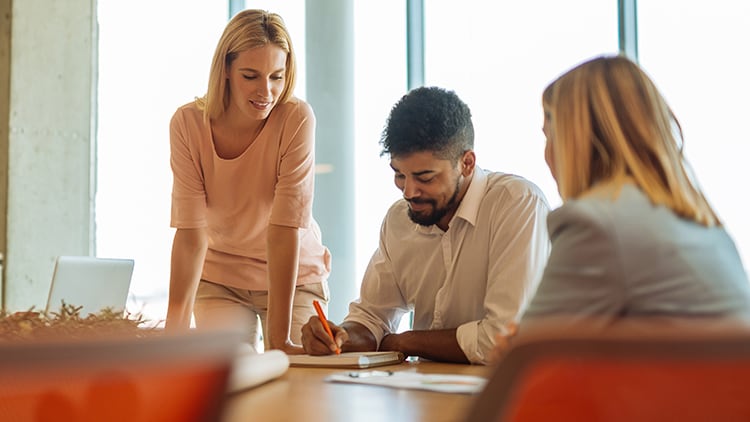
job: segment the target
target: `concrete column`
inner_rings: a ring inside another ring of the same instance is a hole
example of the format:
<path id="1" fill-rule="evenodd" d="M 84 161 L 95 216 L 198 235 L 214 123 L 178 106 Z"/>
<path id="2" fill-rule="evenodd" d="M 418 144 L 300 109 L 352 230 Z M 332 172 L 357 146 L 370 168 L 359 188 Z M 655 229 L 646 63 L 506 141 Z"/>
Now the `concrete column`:
<path id="1" fill-rule="evenodd" d="M 321 227 L 324 243 L 331 251 L 333 260 L 330 281 L 332 299 L 329 306 L 329 319 L 340 322 L 348 311 L 348 303 L 358 296 L 355 266 L 354 165 L 354 53 L 353 2 L 349 0 L 306 0 L 306 15 L 307 99 L 314 109 L 317 117 L 316 148 L 316 161 L 320 170 L 316 176 L 314 215 Z"/>
<path id="2" fill-rule="evenodd" d="M 5 294 L 4 273 L 4 257 L 6 250 L 7 215 L 8 167 L 8 133 L 10 74 L 11 18 L 12 0 L 0 0 L 0 306 L 2 306 Z"/>
<path id="3" fill-rule="evenodd" d="M 0 211 L 7 224 L 3 307 L 9 311 L 24 310 L 34 306 L 38 309 L 46 303 L 55 255 L 91 255 L 95 253 L 94 234 L 95 164 L 95 141 L 97 93 L 97 29 L 96 0 L 68 0 L 64 1 L 21 0 L 11 2 L 10 85 L 9 99 L 1 98 L 0 103 L 8 101 L 9 115 L 7 187 L 1 194 L 7 199 L 7 212 Z"/>

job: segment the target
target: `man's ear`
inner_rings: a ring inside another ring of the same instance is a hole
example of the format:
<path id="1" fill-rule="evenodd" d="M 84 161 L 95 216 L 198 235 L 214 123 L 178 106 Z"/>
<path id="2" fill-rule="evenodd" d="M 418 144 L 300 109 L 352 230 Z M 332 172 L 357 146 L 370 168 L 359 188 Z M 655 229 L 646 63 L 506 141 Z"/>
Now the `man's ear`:
<path id="1" fill-rule="evenodd" d="M 460 160 L 461 168 L 461 174 L 465 177 L 470 177 L 473 173 L 476 162 L 476 158 L 474 150 L 466 150 Z"/>

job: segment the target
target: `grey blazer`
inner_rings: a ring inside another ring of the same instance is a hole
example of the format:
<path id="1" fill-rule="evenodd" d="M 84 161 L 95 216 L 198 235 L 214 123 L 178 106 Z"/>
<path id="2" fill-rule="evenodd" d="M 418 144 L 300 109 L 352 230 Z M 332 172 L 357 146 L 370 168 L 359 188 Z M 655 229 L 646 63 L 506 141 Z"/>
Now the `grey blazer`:
<path id="1" fill-rule="evenodd" d="M 615 200 L 612 191 L 602 190 L 577 200 L 571 200 L 549 214 L 548 225 L 552 246 L 550 257 L 537 291 L 524 315 L 524 320 L 540 316 L 601 317 L 605 319 L 635 316 L 691 316 L 702 317 L 725 316 L 747 316 L 750 312 L 750 285 L 734 243 L 722 226 L 709 228 L 681 218 L 663 206 L 653 206 L 645 195 L 633 185 L 625 185 Z"/>

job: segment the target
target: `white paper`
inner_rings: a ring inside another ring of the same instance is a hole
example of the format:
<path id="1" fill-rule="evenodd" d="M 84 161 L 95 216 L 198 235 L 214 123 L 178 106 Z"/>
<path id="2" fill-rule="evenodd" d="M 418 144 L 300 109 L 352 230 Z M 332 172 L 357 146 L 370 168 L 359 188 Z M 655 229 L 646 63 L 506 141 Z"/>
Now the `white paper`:
<path id="1" fill-rule="evenodd" d="M 325 381 L 332 382 L 364 384 L 403 389 L 414 389 L 450 393 L 474 394 L 482 391 L 487 381 L 484 377 L 467 375 L 447 374 L 428 374 L 409 371 L 350 371 L 333 374 L 327 377 Z"/>
<path id="2" fill-rule="evenodd" d="M 244 352 L 239 354 L 235 359 L 228 383 L 228 392 L 235 392 L 246 389 L 251 388 L 277 378 L 285 373 L 289 366 L 289 361 L 287 355 L 283 352 L 279 350 L 271 350 L 258 354 L 250 352 Z"/>

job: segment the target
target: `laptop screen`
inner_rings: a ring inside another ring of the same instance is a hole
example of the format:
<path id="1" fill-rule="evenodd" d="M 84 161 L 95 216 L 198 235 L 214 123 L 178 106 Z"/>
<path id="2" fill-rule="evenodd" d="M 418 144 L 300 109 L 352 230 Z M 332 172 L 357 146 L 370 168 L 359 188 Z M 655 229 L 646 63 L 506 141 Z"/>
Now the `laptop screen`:
<path id="1" fill-rule="evenodd" d="M 59 256 L 56 261 L 46 307 L 47 313 L 60 311 L 63 303 L 80 308 L 80 316 L 85 317 L 91 313 L 96 313 L 105 308 L 110 308 L 116 312 L 124 312 L 126 305 L 134 263 L 132 259 L 101 258 L 85 256 Z"/>

